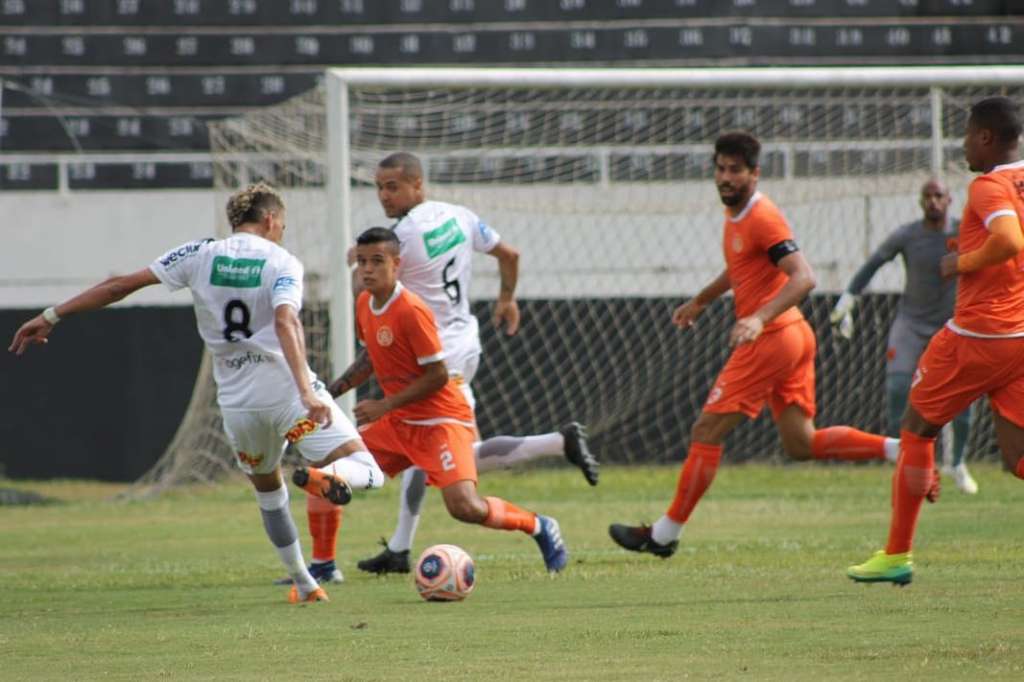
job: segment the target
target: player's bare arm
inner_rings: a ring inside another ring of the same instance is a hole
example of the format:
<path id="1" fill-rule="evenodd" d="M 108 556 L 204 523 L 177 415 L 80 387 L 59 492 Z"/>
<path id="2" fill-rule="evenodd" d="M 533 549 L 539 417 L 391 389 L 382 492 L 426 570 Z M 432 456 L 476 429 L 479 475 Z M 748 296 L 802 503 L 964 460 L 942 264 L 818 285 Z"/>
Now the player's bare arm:
<path id="1" fill-rule="evenodd" d="M 673 312 L 672 323 L 682 329 L 687 329 L 693 325 L 696 319 L 708 305 L 727 292 L 731 286 L 726 269 L 720 275 L 703 289 L 693 298 L 677 307 Z"/>
<path id="2" fill-rule="evenodd" d="M 730 347 L 752 342 L 760 336 L 765 325 L 790 308 L 799 304 L 817 284 L 812 268 L 800 251 L 794 251 L 780 259 L 776 265 L 788 276 L 788 281 L 778 294 L 766 303 L 752 315 L 739 319 L 730 333 L 729 342 Z"/>
<path id="3" fill-rule="evenodd" d="M 59 320 L 73 314 L 99 309 L 118 301 L 144 287 L 159 283 L 158 279 L 148 267 L 130 274 L 111 277 L 64 302 L 31 319 L 18 329 L 8 350 L 20 356 L 30 345 L 47 343 L 47 337 Z"/>
<path id="4" fill-rule="evenodd" d="M 423 365 L 424 372 L 403 389 L 391 396 L 378 400 L 368 400 L 360 401 L 355 407 L 353 413 L 358 423 L 363 424 L 375 421 L 390 411 L 423 399 L 442 389 L 450 379 L 445 361 L 441 360 Z"/>
<path id="5" fill-rule="evenodd" d="M 336 398 L 366 382 L 374 372 L 368 353 L 365 348 L 361 348 L 352 364 L 329 386 L 329 393 Z"/>
<path id="6" fill-rule="evenodd" d="M 287 304 L 275 306 L 274 315 L 275 331 L 304 406 L 308 411 L 309 418 L 315 422 L 328 427 L 332 422 L 330 407 L 317 398 L 313 390 L 307 370 L 305 341 L 303 327 L 295 308 Z"/>
<path id="7" fill-rule="evenodd" d="M 944 256 L 940 263 L 940 270 L 943 277 L 950 278 L 960 274 L 969 273 L 1001 263 L 1014 257 L 1024 249 L 1024 234 L 1017 216 L 1003 215 L 995 218 L 989 225 L 989 235 L 979 248 L 963 254 L 951 253 Z"/>
<path id="8" fill-rule="evenodd" d="M 519 268 L 519 251 L 512 247 L 502 242 L 487 253 L 498 260 L 500 283 L 499 295 L 494 307 L 492 318 L 493 323 L 496 328 L 500 328 L 504 325 L 506 334 L 510 336 L 516 334 L 519 328 L 520 320 L 520 312 L 515 297 L 515 290 L 517 285 Z"/>

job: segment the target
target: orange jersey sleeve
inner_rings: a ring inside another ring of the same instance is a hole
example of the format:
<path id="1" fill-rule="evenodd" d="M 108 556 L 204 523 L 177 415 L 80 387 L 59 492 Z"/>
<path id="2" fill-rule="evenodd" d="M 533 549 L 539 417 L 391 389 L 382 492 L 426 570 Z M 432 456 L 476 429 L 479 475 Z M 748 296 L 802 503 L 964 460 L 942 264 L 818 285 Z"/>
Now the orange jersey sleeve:
<path id="1" fill-rule="evenodd" d="M 415 354 L 418 365 L 424 365 L 442 360 L 444 356 L 443 350 L 436 326 L 436 322 L 432 312 L 422 301 L 418 300 L 411 304 L 409 314 L 403 317 L 401 330 Z"/>
<path id="2" fill-rule="evenodd" d="M 984 175 L 977 178 L 970 185 L 968 195 L 968 205 L 986 229 L 994 218 L 1003 215 L 1017 215 L 1016 208 L 1010 188 L 1000 178 Z"/>
<path id="3" fill-rule="evenodd" d="M 1024 255 L 1018 254 L 1015 258 L 962 275 L 958 279 L 957 300 L 951 330 L 970 336 L 1024 336 Z M 1014 164 L 996 169 L 973 180 L 968 191 L 968 201 L 964 208 L 958 243 L 960 253 L 966 253 L 980 248 L 989 235 L 987 227 L 995 218 L 1006 215 L 1024 216 L 1024 164 Z"/>
<path id="4" fill-rule="evenodd" d="M 789 240 L 794 240 L 792 230 L 781 213 L 777 210 L 762 210 L 758 216 L 758 221 L 753 232 L 755 245 L 767 253 L 771 248 L 780 243 Z"/>
<path id="5" fill-rule="evenodd" d="M 747 208 L 737 217 L 726 216 L 723 244 L 723 249 L 730 282 L 734 295 L 735 314 L 737 318 L 749 316 L 778 294 L 789 279 L 772 260 L 770 250 L 779 243 L 793 239 L 793 233 L 784 217 L 775 205 L 758 191 Z M 803 319 L 798 308 L 794 307 L 787 310 L 765 325 L 765 331 L 771 331 Z"/>

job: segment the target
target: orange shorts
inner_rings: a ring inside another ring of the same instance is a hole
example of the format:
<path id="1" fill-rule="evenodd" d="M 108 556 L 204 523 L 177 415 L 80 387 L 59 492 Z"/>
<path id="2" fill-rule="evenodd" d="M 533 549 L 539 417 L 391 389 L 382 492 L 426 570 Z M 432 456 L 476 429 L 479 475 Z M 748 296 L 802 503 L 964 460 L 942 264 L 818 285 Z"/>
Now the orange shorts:
<path id="1" fill-rule="evenodd" d="M 909 398 L 911 406 L 929 423 L 939 425 L 948 423 L 980 396 L 987 394 L 996 412 L 1016 425 L 1024 427 L 1024 338 L 982 339 L 960 335 L 944 327 L 932 339 L 920 359 L 915 373 Z"/>
<path id="2" fill-rule="evenodd" d="M 409 467 L 414 465 L 426 471 L 428 483 L 442 489 L 461 480 L 477 480 L 476 464 L 473 450 L 474 430 L 461 424 L 448 422 L 430 425 L 409 424 L 399 419 L 386 416 L 359 429 L 360 436 L 378 464 L 387 476 L 392 477 Z"/>
<path id="3" fill-rule="evenodd" d="M 777 419 L 783 410 L 790 405 L 796 405 L 811 418 L 815 413 L 815 367 L 816 339 L 813 331 L 805 319 L 763 334 L 752 343 L 741 345 L 734 350 L 715 381 L 703 408 L 705 412 L 717 414 L 743 413 L 750 418 L 756 418 L 767 402 L 770 406 L 773 418 Z"/>

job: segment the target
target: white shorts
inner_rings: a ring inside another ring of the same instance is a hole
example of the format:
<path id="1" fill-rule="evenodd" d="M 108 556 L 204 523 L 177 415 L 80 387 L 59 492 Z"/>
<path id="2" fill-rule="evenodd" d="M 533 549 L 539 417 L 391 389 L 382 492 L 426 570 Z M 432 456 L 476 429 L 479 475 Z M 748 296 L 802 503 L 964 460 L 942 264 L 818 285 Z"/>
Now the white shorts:
<path id="1" fill-rule="evenodd" d="M 316 397 L 331 407 L 332 421 L 330 427 L 324 428 L 308 419 L 307 412 L 297 395 L 291 404 L 263 410 L 222 410 L 224 428 L 236 455 L 236 462 L 245 474 L 270 474 L 280 463 L 285 448 L 290 444 L 305 459 L 311 462 L 321 461 L 340 446 L 359 438 L 358 432 L 321 384 L 316 391 Z"/>
<path id="2" fill-rule="evenodd" d="M 470 406 L 475 413 L 476 402 L 471 383 L 479 367 L 481 353 L 479 348 L 474 349 L 468 349 L 464 352 L 455 352 L 445 358 L 450 377 L 455 380 Z"/>

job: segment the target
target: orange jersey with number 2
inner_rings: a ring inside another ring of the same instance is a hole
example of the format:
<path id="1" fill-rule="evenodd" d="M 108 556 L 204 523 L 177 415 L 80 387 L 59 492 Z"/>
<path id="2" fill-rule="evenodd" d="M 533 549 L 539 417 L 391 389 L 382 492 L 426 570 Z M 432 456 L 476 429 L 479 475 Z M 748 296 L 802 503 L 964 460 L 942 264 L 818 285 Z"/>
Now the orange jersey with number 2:
<path id="1" fill-rule="evenodd" d="M 423 366 L 443 359 L 444 355 L 432 312 L 420 298 L 399 283 L 390 299 L 379 309 L 374 308 L 371 295 L 366 291 L 361 293 L 357 302 L 357 331 L 366 348 L 377 379 L 385 396 L 392 396 L 405 388 L 424 373 Z M 470 425 L 474 423 L 473 412 L 462 393 L 453 381 L 449 380 L 442 389 L 422 399 L 393 410 L 391 416 L 409 422 L 454 421 Z"/>

